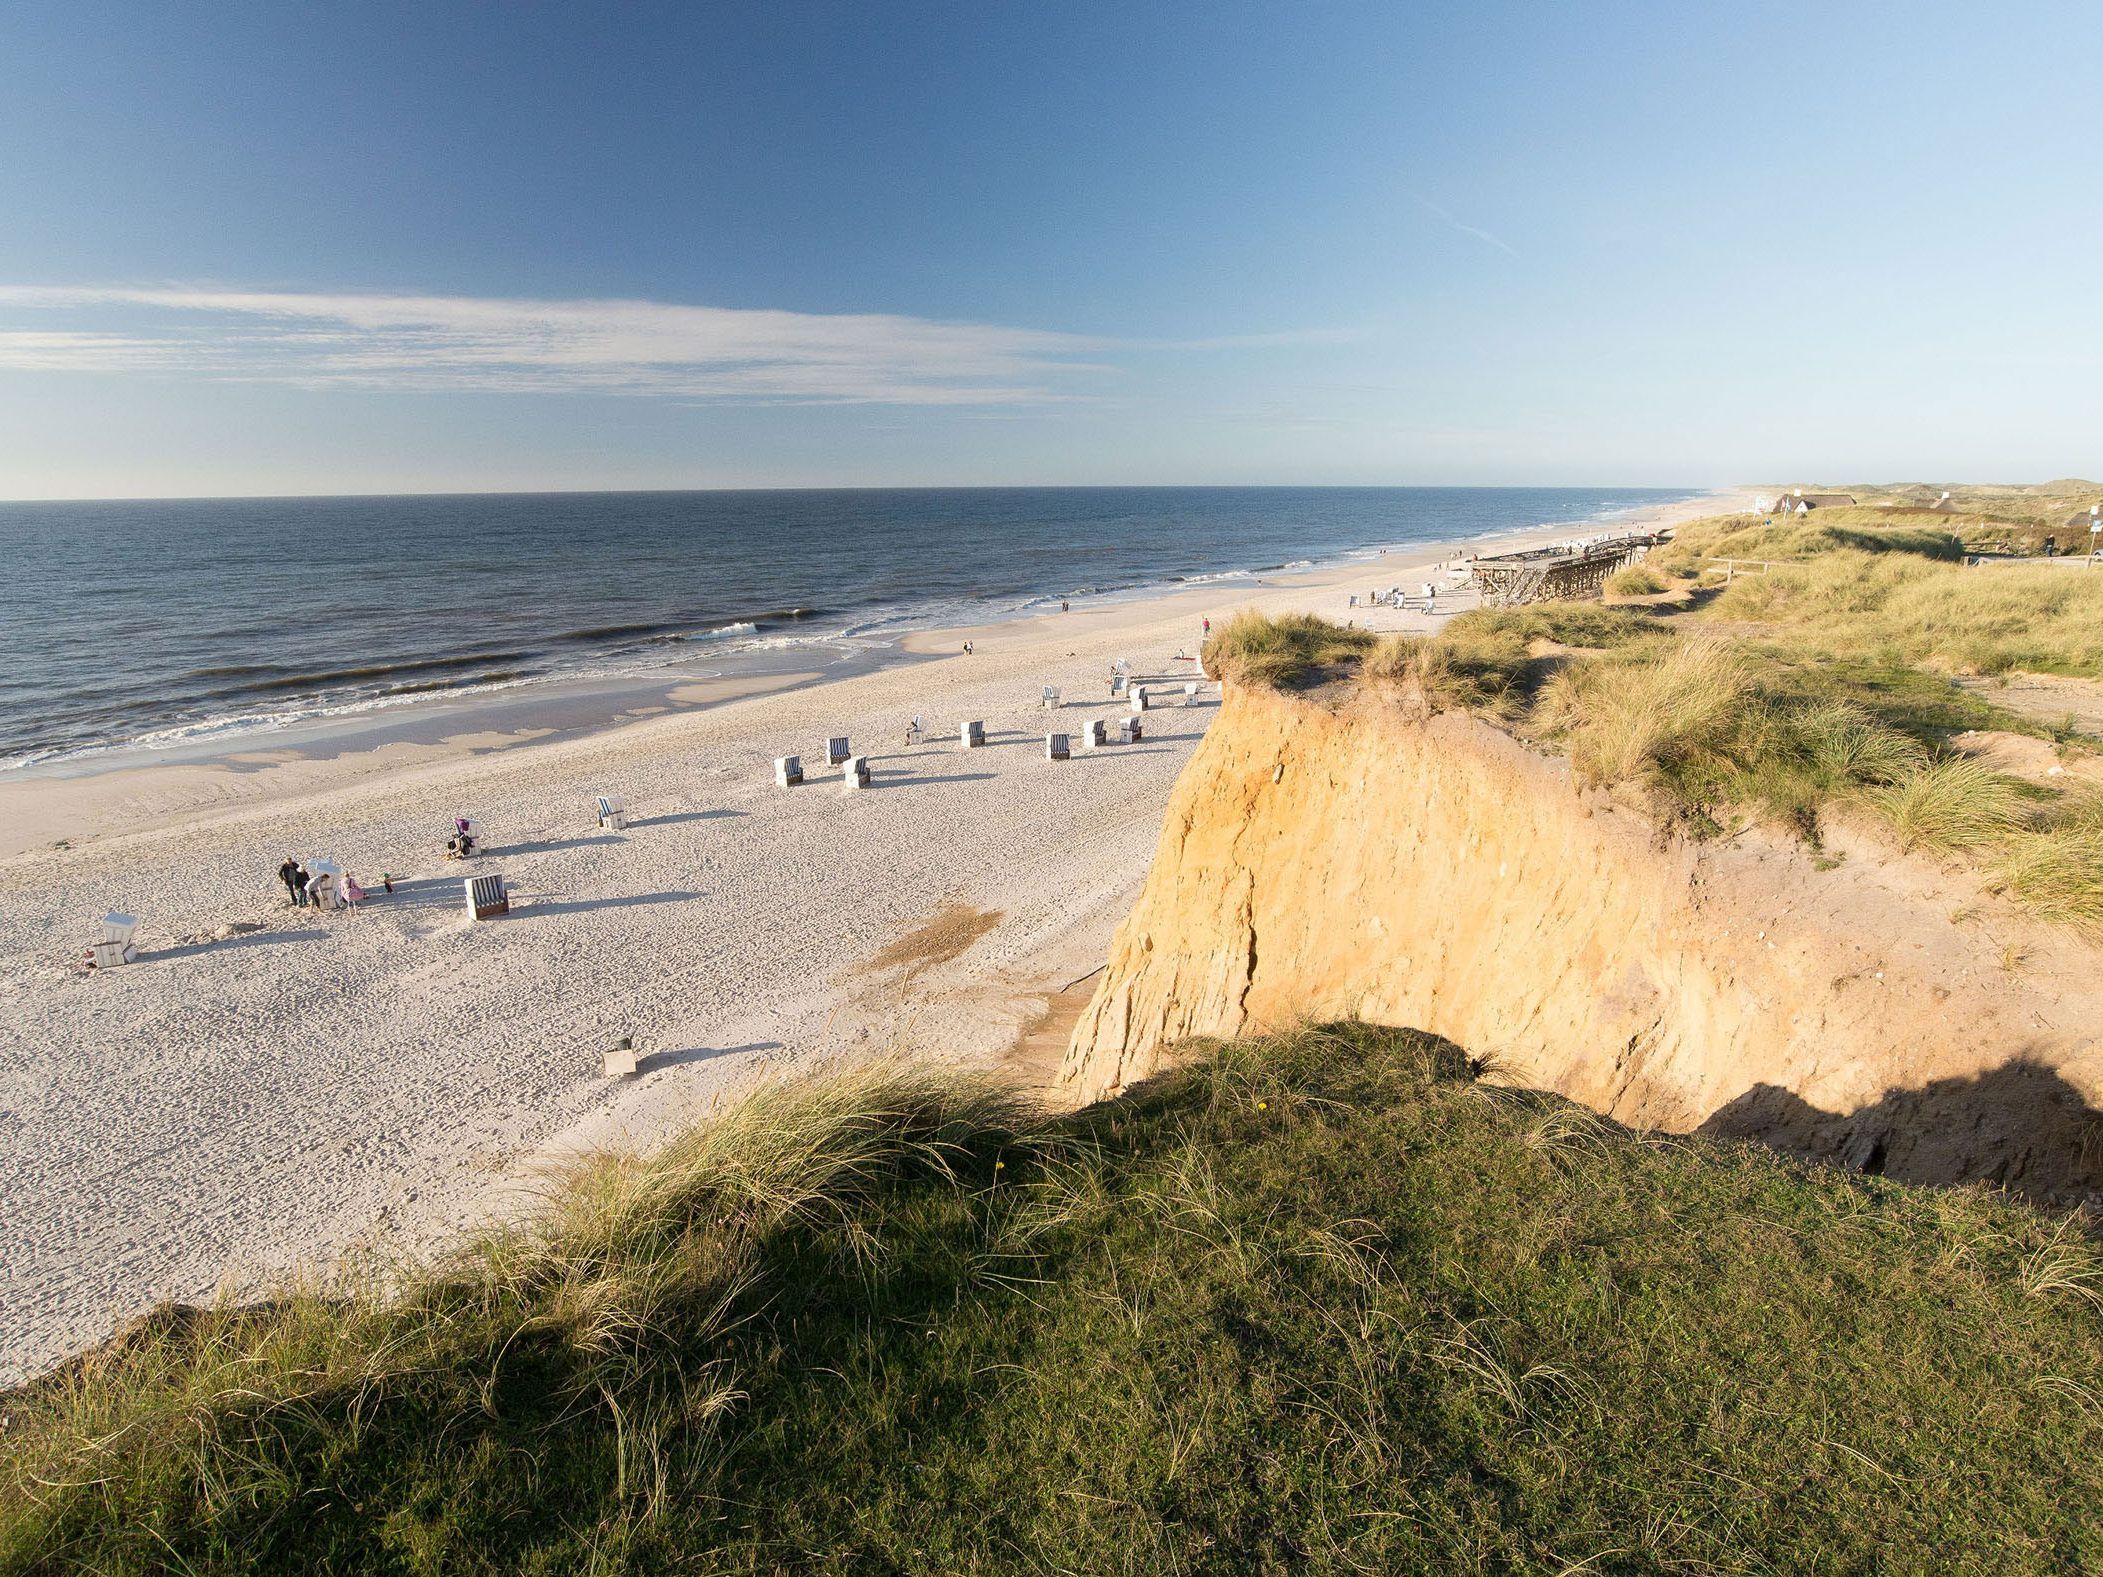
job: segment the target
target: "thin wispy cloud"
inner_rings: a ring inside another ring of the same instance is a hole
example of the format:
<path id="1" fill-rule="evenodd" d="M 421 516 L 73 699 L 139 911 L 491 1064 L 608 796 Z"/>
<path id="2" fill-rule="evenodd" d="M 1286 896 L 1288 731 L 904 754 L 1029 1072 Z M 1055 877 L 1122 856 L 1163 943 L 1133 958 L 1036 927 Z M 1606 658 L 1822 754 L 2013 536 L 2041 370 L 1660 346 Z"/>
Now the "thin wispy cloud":
<path id="1" fill-rule="evenodd" d="M 1441 206 L 1418 194 L 1415 198 L 1424 209 L 1458 232 L 1470 236 L 1515 258 L 1522 256 L 1517 249 L 1499 237 L 1486 230 L 1463 222 Z"/>
<path id="2" fill-rule="evenodd" d="M 1071 397 L 1077 376 L 1106 371 L 1101 355 L 1116 342 L 1059 332 L 881 314 L 822 314 L 625 300 L 525 300 L 370 293 L 270 292 L 229 289 L 0 285 L 0 368 L 40 371 L 126 372 L 331 387 L 648 395 L 758 403 L 815 402 L 914 405 L 1000 404 Z"/>

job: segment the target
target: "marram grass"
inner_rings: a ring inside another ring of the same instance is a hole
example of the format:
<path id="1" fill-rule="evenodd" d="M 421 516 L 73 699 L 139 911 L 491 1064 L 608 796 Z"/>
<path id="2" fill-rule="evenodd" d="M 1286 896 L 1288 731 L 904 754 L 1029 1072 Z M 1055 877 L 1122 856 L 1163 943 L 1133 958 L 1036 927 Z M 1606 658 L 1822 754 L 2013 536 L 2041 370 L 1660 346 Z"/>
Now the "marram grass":
<path id="1" fill-rule="evenodd" d="M 1047 1123 L 991 1088 L 922 1077 L 787 1089 L 652 1158 L 602 1163 L 553 1194 L 543 1221 L 449 1265 L 401 1295 L 203 1312 L 7 1400 L 0 1561 L 5 1571 L 654 1572 L 2077 1571 L 2103 1564 L 2103 1259 L 2080 1231 L 1977 1190 L 1931 1191 L 1794 1163 L 1745 1144 L 1638 1136 L 1555 1098 L 1478 1083 L 1456 1050 L 1410 1032 L 1339 1026 L 1212 1050 L 1122 1102 Z"/>

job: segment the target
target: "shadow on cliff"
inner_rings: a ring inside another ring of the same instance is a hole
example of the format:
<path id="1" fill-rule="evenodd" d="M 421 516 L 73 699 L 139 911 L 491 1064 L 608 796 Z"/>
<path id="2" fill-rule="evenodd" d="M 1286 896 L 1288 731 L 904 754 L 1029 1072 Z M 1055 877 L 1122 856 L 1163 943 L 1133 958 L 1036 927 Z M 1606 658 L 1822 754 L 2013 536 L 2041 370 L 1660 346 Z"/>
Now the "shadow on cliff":
<path id="1" fill-rule="evenodd" d="M 1976 1077 L 1936 1080 L 1916 1088 L 1891 1089 L 1876 1102 L 1849 1113 L 1827 1112 L 1778 1085 L 1757 1084 L 1714 1113 L 1697 1130 L 1701 1135 L 1755 1140 L 1785 1152 L 1911 1183 L 1946 1184 L 1987 1181 L 2035 1202 L 2063 1202 L 2103 1186 L 2103 1115 L 2053 1069 L 2017 1058 Z"/>

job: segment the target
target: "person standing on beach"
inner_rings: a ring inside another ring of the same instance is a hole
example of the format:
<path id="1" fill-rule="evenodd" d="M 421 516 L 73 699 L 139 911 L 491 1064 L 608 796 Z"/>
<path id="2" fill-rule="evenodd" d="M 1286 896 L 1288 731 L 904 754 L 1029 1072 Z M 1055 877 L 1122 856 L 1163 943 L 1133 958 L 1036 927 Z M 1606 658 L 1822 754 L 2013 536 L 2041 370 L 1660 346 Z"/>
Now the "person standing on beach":
<path id="1" fill-rule="evenodd" d="M 306 903 L 306 874 L 294 858 L 288 857 L 281 867 L 278 873 L 287 890 L 294 907 L 304 907 Z"/>

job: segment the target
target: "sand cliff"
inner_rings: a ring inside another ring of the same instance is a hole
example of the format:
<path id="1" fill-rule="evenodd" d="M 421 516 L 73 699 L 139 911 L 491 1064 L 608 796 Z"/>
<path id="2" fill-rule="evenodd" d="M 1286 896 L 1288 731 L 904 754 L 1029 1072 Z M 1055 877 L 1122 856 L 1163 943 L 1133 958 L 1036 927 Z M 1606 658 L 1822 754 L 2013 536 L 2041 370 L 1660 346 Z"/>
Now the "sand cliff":
<path id="1" fill-rule="evenodd" d="M 1061 1078 L 1082 1098 L 1098 1098 L 1146 1076 L 1183 1036 L 1244 1034 L 1306 1018 L 1352 1017 L 1433 1031 L 1491 1060 L 1507 1080 L 1551 1088 L 1636 1127 L 1735 1134 L 1917 1181 L 1995 1180 L 2040 1197 L 2075 1198 L 2103 1183 L 2103 960 L 2093 948 L 2016 914 L 1965 873 L 1887 854 L 1870 837 L 1836 829 L 1824 858 L 1779 832 L 1691 842 L 1603 792 L 1578 790 L 1567 767 L 1469 715 L 1423 713 L 1359 691 L 1310 700 L 1237 686 L 1174 791 L 1149 879 L 1071 1041 Z"/>

